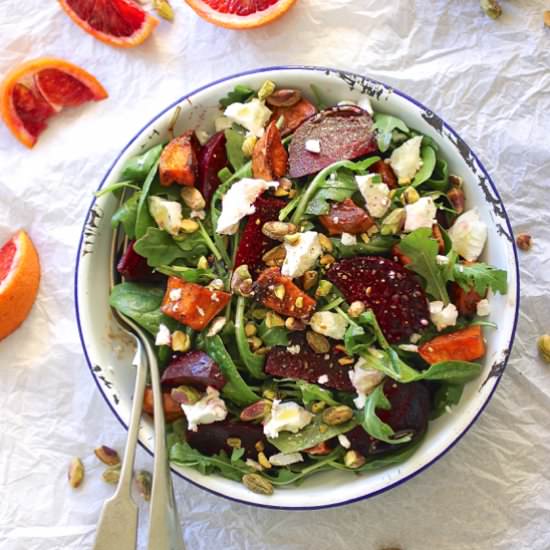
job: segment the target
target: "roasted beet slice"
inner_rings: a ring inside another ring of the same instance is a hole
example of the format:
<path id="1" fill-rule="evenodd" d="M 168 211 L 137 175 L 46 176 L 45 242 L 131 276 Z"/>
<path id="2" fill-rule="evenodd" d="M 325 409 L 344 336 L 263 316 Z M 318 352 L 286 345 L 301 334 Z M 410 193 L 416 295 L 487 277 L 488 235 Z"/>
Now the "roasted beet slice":
<path id="1" fill-rule="evenodd" d="M 241 440 L 241 445 L 245 450 L 245 457 L 257 460 L 258 456 L 258 452 L 255 447 L 260 440 L 265 448 L 264 453 L 269 456 L 278 452 L 267 440 L 263 432 L 262 424 L 257 424 L 233 421 L 226 421 L 200 425 L 196 432 L 190 431 L 186 432 L 186 438 L 189 445 L 204 454 L 210 456 L 217 454 L 223 449 L 229 456 L 233 450 L 227 443 L 227 438 L 237 438 Z"/>
<path id="2" fill-rule="evenodd" d="M 253 276 L 257 275 L 265 266 L 262 260 L 262 256 L 269 250 L 279 244 L 278 242 L 269 238 L 262 233 L 262 228 L 263 224 L 269 221 L 277 221 L 280 210 L 286 205 L 283 200 L 261 196 L 254 202 L 255 212 L 249 216 L 241 238 L 240 240 L 235 262 L 235 267 L 246 264 Z"/>
<path id="3" fill-rule="evenodd" d="M 391 166 L 382 160 L 375 162 L 370 168 L 369 171 L 373 173 L 377 173 L 381 175 L 383 183 L 385 183 L 390 189 L 394 189 L 398 187 L 398 183 L 397 178 Z"/>
<path id="4" fill-rule="evenodd" d="M 225 385 L 226 381 L 218 365 L 204 352 L 197 350 L 193 350 L 173 357 L 164 372 L 162 376 L 161 382 L 164 387 L 172 387 L 184 384 L 193 386 L 205 390 L 207 386 L 211 386 L 220 391 Z"/>
<path id="5" fill-rule="evenodd" d="M 166 277 L 162 273 L 154 272 L 152 268 L 148 266 L 146 259 L 138 254 L 134 249 L 134 245 L 135 241 L 130 241 L 122 256 L 121 256 L 117 265 L 117 270 L 127 281 L 138 282 L 157 282 L 165 279 Z"/>
<path id="6" fill-rule="evenodd" d="M 317 108 L 307 100 L 303 98 L 293 104 L 285 106 L 270 106 L 273 112 L 271 121 L 277 122 L 281 116 L 283 119 L 283 124 L 281 130 L 282 137 L 285 137 L 289 135 L 293 132 L 305 121 L 317 113 Z"/>
<path id="7" fill-rule="evenodd" d="M 215 191 L 221 183 L 218 175 L 219 171 L 228 165 L 228 160 L 226 150 L 226 139 L 223 131 L 214 134 L 201 149 L 199 156 L 199 174 L 197 187 L 201 192 L 208 206 Z"/>
<path id="8" fill-rule="evenodd" d="M 341 366 L 337 360 L 345 356 L 333 348 L 326 354 L 315 353 L 307 343 L 304 333 L 295 333 L 290 336 L 291 345 L 287 347 L 277 346 L 272 348 L 267 357 L 264 371 L 275 377 L 299 379 L 325 387 L 350 392 L 354 391 L 348 373 L 350 366 Z M 318 378 L 326 374 L 329 380 L 325 383 L 319 385 Z"/>
<path id="9" fill-rule="evenodd" d="M 391 410 L 377 409 L 377 415 L 384 422 L 390 425 L 397 435 L 409 432 L 413 433 L 413 440 L 421 436 L 427 428 L 430 409 L 430 397 L 429 390 L 420 382 L 401 384 L 387 378 L 384 384 L 384 392 L 391 404 Z M 399 446 L 391 445 L 371 437 L 362 427 L 358 426 L 346 434 L 351 444 L 351 448 L 365 456 L 381 454 L 393 450 L 398 450 Z"/>
<path id="10" fill-rule="evenodd" d="M 364 209 L 355 204 L 352 199 L 349 198 L 339 203 L 332 204 L 330 210 L 329 214 L 319 216 L 319 221 L 328 231 L 330 235 L 339 235 L 343 233 L 358 234 L 367 232 L 369 228 L 373 226 L 374 222 Z"/>
<path id="11" fill-rule="evenodd" d="M 296 178 L 316 173 L 334 162 L 346 159 L 351 160 L 375 152 L 377 147 L 372 118 L 368 113 L 355 106 L 343 106 L 329 109 L 322 112 L 303 123 L 296 131 L 289 147 L 289 173 L 290 177 Z M 320 153 L 309 152 L 306 146 L 309 140 L 318 141 L 320 145 Z"/>
<path id="12" fill-rule="evenodd" d="M 382 331 L 389 342 L 394 343 L 401 341 L 414 333 L 423 331 L 428 324 L 429 315 L 427 298 L 416 275 L 395 261 L 377 256 L 361 256 L 342 260 L 332 265 L 327 272 L 327 277 L 341 291 L 348 302 L 361 301 L 374 312 Z"/>

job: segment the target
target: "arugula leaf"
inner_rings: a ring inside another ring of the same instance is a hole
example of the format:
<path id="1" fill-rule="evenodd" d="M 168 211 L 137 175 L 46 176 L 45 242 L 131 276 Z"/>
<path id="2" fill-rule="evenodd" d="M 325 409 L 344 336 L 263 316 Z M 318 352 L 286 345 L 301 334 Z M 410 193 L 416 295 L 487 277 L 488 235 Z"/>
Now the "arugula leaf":
<path id="1" fill-rule="evenodd" d="M 322 415 L 316 415 L 313 419 L 311 423 L 297 433 L 286 432 L 281 432 L 277 438 L 268 438 L 269 442 L 282 452 L 287 454 L 301 451 L 308 448 L 312 447 L 348 431 L 354 428 L 358 423 L 353 419 L 343 424 L 331 426 L 323 423 Z M 320 430 L 321 425 L 328 426 L 324 432 Z"/>
<path id="2" fill-rule="evenodd" d="M 296 385 L 300 391 L 302 396 L 302 401 L 306 406 L 315 401 L 321 401 L 326 403 L 329 405 L 334 406 L 340 404 L 332 397 L 332 392 L 317 385 L 309 383 L 303 380 L 296 380 Z"/>
<path id="3" fill-rule="evenodd" d="M 241 103 L 245 102 L 252 97 L 256 93 L 253 89 L 245 85 L 239 84 L 231 91 L 225 96 L 219 100 L 220 105 L 225 108 L 232 104 L 237 102 Z"/>
<path id="4" fill-rule="evenodd" d="M 431 228 L 421 228 L 412 232 L 401 240 L 399 247 L 403 254 L 409 257 L 412 262 L 406 267 L 422 277 L 426 285 L 425 289 L 427 293 L 437 300 L 441 300 L 446 306 L 449 302 L 449 298 L 446 287 L 446 282 L 441 269 L 435 260 L 438 253 L 438 243 L 433 237 Z"/>
<path id="5" fill-rule="evenodd" d="M 278 221 L 284 221 L 288 216 L 297 206 L 301 198 L 301 194 L 298 194 L 292 199 L 280 210 L 278 219 L 280 220 Z"/>
<path id="6" fill-rule="evenodd" d="M 228 167 L 224 167 L 217 174 L 222 184 L 232 177 L 232 173 Z"/>
<path id="7" fill-rule="evenodd" d="M 235 171 L 239 170 L 247 161 L 247 160 L 242 150 L 242 146 L 245 139 L 244 135 L 232 129 L 226 129 L 224 133 L 226 138 L 226 150 L 229 161 Z"/>
<path id="8" fill-rule="evenodd" d="M 138 204 L 137 210 L 135 234 L 137 238 L 141 238 L 146 232 L 148 227 L 154 226 L 154 221 L 149 211 L 147 200 L 150 193 L 151 186 L 156 176 L 158 170 L 160 159 L 160 150 L 159 152 L 159 156 L 149 171 L 144 181 Z"/>
<path id="9" fill-rule="evenodd" d="M 115 229 L 121 222 L 125 232 L 129 239 L 133 240 L 135 237 L 135 228 L 137 216 L 138 206 L 140 198 L 140 192 L 136 192 L 122 204 L 114 214 L 111 220 L 111 226 Z"/>
<path id="10" fill-rule="evenodd" d="M 121 178 L 137 181 L 144 181 L 158 159 L 164 146 L 163 144 L 160 144 L 151 148 L 142 154 L 132 157 L 126 161 L 121 170 Z"/>
<path id="11" fill-rule="evenodd" d="M 388 150 L 391 144 L 393 130 L 397 129 L 407 134 L 411 131 L 402 120 L 393 116 L 381 113 L 375 113 L 374 118 L 374 129 L 376 130 L 377 136 L 378 147 L 381 152 L 384 152 Z"/>
<path id="12" fill-rule="evenodd" d="M 412 434 L 408 433 L 401 436 L 397 437 L 392 427 L 381 420 L 376 413 L 376 409 L 380 409 L 387 410 L 391 409 L 391 403 L 385 395 L 383 389 L 382 383 L 371 393 L 367 396 L 365 406 L 361 416 L 361 425 L 370 436 L 390 444 L 397 444 L 406 443 L 411 440 Z"/>
<path id="13" fill-rule="evenodd" d="M 458 404 L 462 396 L 464 385 L 462 384 L 443 383 L 437 390 L 434 397 L 434 405 L 429 418 L 432 420 L 440 416 L 445 413 L 448 406 L 452 406 Z"/>
<path id="14" fill-rule="evenodd" d="M 267 328 L 265 321 L 260 324 L 258 332 L 259 336 L 267 347 L 280 346 L 286 346 L 290 345 L 288 330 L 284 327 L 277 327 Z"/>
<path id="15" fill-rule="evenodd" d="M 204 235 L 204 231 L 203 230 L 188 234 L 181 234 L 174 238 L 176 245 L 180 248 L 183 253 L 180 257 L 184 259 L 188 265 L 195 266 L 200 258 L 200 257 L 208 255 L 210 249 Z"/>
<path id="16" fill-rule="evenodd" d="M 449 186 L 448 175 L 448 163 L 444 159 L 438 158 L 434 169 L 432 174 L 430 178 L 426 183 L 426 187 L 442 192 L 446 192 Z"/>
<path id="17" fill-rule="evenodd" d="M 187 282 L 202 284 L 207 284 L 217 277 L 211 269 L 202 269 L 176 265 L 159 265 L 155 270 L 166 275 L 177 277 Z"/>
<path id="18" fill-rule="evenodd" d="M 422 146 L 421 151 L 422 165 L 420 169 L 417 173 L 412 183 L 412 187 L 416 187 L 429 180 L 435 168 L 437 159 L 435 151 L 432 147 L 428 146 Z"/>
<path id="19" fill-rule="evenodd" d="M 450 279 L 456 282 L 466 291 L 470 290 L 473 287 L 476 292 L 482 296 L 486 293 L 489 288 L 501 294 L 506 294 L 507 290 L 507 271 L 499 269 L 481 262 L 470 265 L 454 264 Z"/>
<path id="20" fill-rule="evenodd" d="M 112 193 L 118 195 L 117 191 L 121 189 L 128 188 L 138 191 L 140 190 L 140 186 L 134 185 L 131 181 L 123 181 L 114 183 L 94 193 L 95 197 L 98 198 L 107 194 Z"/>
<path id="21" fill-rule="evenodd" d="M 263 368 L 265 361 L 265 356 L 256 354 L 251 351 L 245 332 L 244 310 L 246 302 L 246 298 L 240 295 L 237 300 L 235 323 L 235 338 L 241 359 L 251 375 L 255 378 L 260 379 L 265 379 L 266 377 Z"/>
<path id="22" fill-rule="evenodd" d="M 336 172 L 336 178 L 327 178 L 307 206 L 305 213 L 312 215 L 319 215 L 328 214 L 330 207 L 328 201 L 341 202 L 351 197 L 357 190 L 357 186 L 353 174 L 347 171 L 343 170 Z"/>
<path id="23" fill-rule="evenodd" d="M 394 244 L 396 244 L 399 240 L 398 238 L 392 235 L 382 236 L 384 235 L 377 234 L 367 243 L 358 242 L 357 244 L 351 245 L 344 245 L 340 239 L 335 238 L 331 239 L 338 256 L 343 258 L 354 257 L 360 255 L 379 255 L 389 253 Z"/>

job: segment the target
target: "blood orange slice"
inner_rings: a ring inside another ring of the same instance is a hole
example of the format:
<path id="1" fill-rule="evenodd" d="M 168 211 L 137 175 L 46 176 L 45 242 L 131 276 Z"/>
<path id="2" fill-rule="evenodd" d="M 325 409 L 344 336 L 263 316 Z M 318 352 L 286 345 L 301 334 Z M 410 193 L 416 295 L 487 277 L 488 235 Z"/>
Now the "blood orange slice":
<path id="1" fill-rule="evenodd" d="M 6 243 L 0 249 L 0 341 L 12 333 L 27 317 L 36 298 L 40 279 L 40 267 L 38 255 L 29 236 L 23 231 L 19 231 Z"/>
<path id="2" fill-rule="evenodd" d="M 237 29 L 243 29 L 259 27 L 274 21 L 288 11 L 295 2 L 295 0 L 185 0 L 199 16 L 216 25 L 228 28 Z"/>
<path id="3" fill-rule="evenodd" d="M 141 44 L 149 37 L 159 21 L 141 8 L 138 4 L 131 0 L 59 0 L 60 5 L 73 21 L 84 30 L 99 40 L 113 46 L 124 47 L 131 47 Z"/>
<path id="4" fill-rule="evenodd" d="M 41 58 L 19 65 L 7 74 L 0 86 L 0 114 L 7 126 L 17 139 L 27 146 L 32 147 L 36 142 L 38 137 L 45 129 L 49 118 L 65 107 L 74 107 L 89 101 L 98 101 L 106 98 L 108 94 L 99 82 L 90 74 L 81 68 L 66 61 L 53 58 Z"/>

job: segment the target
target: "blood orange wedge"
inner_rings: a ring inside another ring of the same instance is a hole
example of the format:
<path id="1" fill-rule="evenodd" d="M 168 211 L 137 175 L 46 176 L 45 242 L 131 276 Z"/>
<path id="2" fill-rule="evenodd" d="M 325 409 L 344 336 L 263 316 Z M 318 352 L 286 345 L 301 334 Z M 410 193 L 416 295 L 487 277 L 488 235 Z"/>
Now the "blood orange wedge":
<path id="1" fill-rule="evenodd" d="M 278 18 L 288 11 L 296 0 L 185 0 L 197 14 L 208 21 L 216 25 L 228 28 L 237 29 L 244 29 L 258 27 L 262 26 L 271 22 Z"/>
<path id="2" fill-rule="evenodd" d="M 84 30 L 99 40 L 113 46 L 124 47 L 131 47 L 139 45 L 149 37 L 159 21 L 145 11 L 135 2 L 131 0 L 58 0 L 64 10 L 74 22 Z"/>
<path id="3" fill-rule="evenodd" d="M 0 85 L 0 114 L 7 126 L 17 139 L 27 146 L 32 147 L 47 126 L 47 120 L 62 108 L 77 106 L 89 101 L 98 101 L 106 98 L 108 94 L 99 82 L 90 74 L 81 68 L 61 59 L 49 58 L 41 58 L 21 64 L 8 73 Z"/>
<path id="4" fill-rule="evenodd" d="M 21 230 L 16 234 L 0 248 L 0 341 L 12 333 L 27 317 L 36 298 L 40 279 L 40 267 L 38 255 L 32 242 L 26 232 Z"/>

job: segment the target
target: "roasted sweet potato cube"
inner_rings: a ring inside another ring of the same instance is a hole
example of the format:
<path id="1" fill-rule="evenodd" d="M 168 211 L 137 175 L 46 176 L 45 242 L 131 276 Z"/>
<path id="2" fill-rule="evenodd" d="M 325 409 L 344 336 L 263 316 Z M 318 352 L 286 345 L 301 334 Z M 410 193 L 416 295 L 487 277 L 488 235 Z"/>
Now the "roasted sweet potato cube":
<path id="1" fill-rule="evenodd" d="M 349 198 L 339 203 L 332 204 L 329 214 L 319 216 L 319 221 L 328 231 L 330 235 L 338 235 L 344 233 L 357 234 L 364 233 L 375 224 L 364 209 L 355 204 L 352 199 Z"/>
<path id="2" fill-rule="evenodd" d="M 284 137 L 292 133 L 306 120 L 318 112 L 315 106 L 307 100 L 303 98 L 296 103 L 290 106 L 271 107 L 273 112 L 272 121 L 277 122 L 280 117 L 283 116 L 283 123 L 281 131 L 281 135 Z"/>
<path id="3" fill-rule="evenodd" d="M 481 326 L 477 325 L 451 333 L 439 336 L 423 344 L 419 349 L 419 353 L 426 362 L 433 364 L 443 361 L 455 360 L 472 361 L 479 359 L 485 355 L 485 345 Z"/>
<path id="4" fill-rule="evenodd" d="M 286 174 L 288 159 L 288 154 L 282 143 L 281 136 L 274 120 L 268 126 L 264 134 L 256 144 L 254 148 L 252 159 L 252 170 L 254 178 L 262 179 L 266 181 L 277 180 Z"/>
<path id="5" fill-rule="evenodd" d="M 162 396 L 163 398 L 163 408 L 166 422 L 171 422 L 183 417 L 184 415 L 180 405 L 175 401 L 172 398 L 169 392 L 163 392 Z M 152 387 L 146 387 L 144 395 L 143 408 L 144 412 L 152 416 L 154 413 L 154 401 Z"/>
<path id="6" fill-rule="evenodd" d="M 315 308 L 316 303 L 314 299 L 309 296 L 293 283 L 291 278 L 281 275 L 279 267 L 275 267 L 264 270 L 255 282 L 253 286 L 254 297 L 266 307 L 280 314 L 302 319 L 308 319 L 312 314 Z"/>
<path id="7" fill-rule="evenodd" d="M 191 186 L 195 185 L 198 177 L 198 155 L 199 145 L 194 133 L 191 130 L 178 137 L 171 140 L 161 153 L 159 166 L 160 182 L 162 186 L 169 186 L 174 183 L 182 185 Z"/>
<path id="8" fill-rule="evenodd" d="M 396 189 L 398 186 L 397 178 L 390 165 L 383 161 L 385 160 L 380 160 L 375 163 L 370 167 L 369 171 L 371 172 L 380 174 L 383 182 L 391 189 Z"/>
<path id="9" fill-rule="evenodd" d="M 161 309 L 164 314 L 175 319 L 179 322 L 196 330 L 203 330 L 218 313 L 226 306 L 230 299 L 230 294 L 226 292 L 217 290 L 211 290 L 198 284 L 186 282 L 176 277 L 169 277 L 165 296 L 164 296 Z"/>

